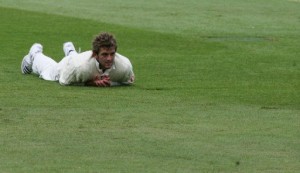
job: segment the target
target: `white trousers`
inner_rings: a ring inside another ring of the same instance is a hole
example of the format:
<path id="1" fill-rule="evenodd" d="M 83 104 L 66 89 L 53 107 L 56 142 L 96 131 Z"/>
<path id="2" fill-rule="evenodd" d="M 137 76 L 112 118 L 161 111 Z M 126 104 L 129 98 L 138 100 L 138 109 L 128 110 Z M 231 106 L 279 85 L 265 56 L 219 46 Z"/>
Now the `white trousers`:
<path id="1" fill-rule="evenodd" d="M 32 67 L 33 73 L 37 74 L 41 78 L 45 80 L 52 81 L 58 81 L 59 79 L 59 65 L 63 63 L 64 59 L 64 58 L 58 63 L 51 58 L 52 57 L 47 56 L 42 53 L 38 53 L 34 55 L 33 63 Z M 73 51 L 68 54 L 70 55 L 74 55 L 78 54 L 77 51 Z"/>
<path id="2" fill-rule="evenodd" d="M 45 80 L 54 81 L 58 81 L 59 77 L 58 67 L 58 63 L 51 58 L 47 56 L 42 53 L 37 53 L 33 58 L 33 62 L 32 67 L 33 73 L 37 74 L 41 78 Z"/>

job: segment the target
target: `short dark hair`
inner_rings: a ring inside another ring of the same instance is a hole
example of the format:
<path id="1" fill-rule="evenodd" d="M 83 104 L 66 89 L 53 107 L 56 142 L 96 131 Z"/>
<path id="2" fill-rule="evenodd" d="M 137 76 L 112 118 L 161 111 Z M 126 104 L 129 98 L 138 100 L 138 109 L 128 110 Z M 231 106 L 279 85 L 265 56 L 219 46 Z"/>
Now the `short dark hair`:
<path id="1" fill-rule="evenodd" d="M 117 50 L 117 43 L 115 38 L 112 34 L 105 32 L 100 33 L 98 36 L 97 35 L 94 39 L 92 43 L 93 48 L 93 52 L 94 54 L 98 54 L 101 48 L 105 47 L 106 48 L 110 48 L 115 47 L 115 50 Z"/>

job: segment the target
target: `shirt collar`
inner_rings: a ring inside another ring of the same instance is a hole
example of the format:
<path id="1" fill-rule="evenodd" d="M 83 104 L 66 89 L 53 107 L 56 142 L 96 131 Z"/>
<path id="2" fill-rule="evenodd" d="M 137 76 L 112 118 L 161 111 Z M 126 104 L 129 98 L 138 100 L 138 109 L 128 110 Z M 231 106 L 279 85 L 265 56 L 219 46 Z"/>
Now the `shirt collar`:
<path id="1" fill-rule="evenodd" d="M 116 69 L 115 60 L 113 63 L 112 67 L 109 69 L 104 69 L 106 70 L 101 69 L 101 65 L 96 58 L 96 64 L 98 71 L 102 72 L 103 73 L 107 71 L 109 71 L 113 69 Z"/>

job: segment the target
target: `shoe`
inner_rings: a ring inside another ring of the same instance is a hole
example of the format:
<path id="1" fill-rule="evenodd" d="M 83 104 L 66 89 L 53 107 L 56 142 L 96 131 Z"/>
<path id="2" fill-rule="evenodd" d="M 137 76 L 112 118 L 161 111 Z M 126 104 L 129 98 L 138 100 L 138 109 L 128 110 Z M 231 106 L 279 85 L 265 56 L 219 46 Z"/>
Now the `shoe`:
<path id="1" fill-rule="evenodd" d="M 37 53 L 42 53 L 43 51 L 43 46 L 42 45 L 38 43 L 34 43 L 30 49 L 29 53 L 32 58 L 32 60 Z"/>
<path id="2" fill-rule="evenodd" d="M 21 64 L 21 72 L 24 74 L 30 74 L 32 71 L 32 66 L 34 57 L 37 53 L 41 53 L 43 50 L 43 48 L 41 44 L 37 43 L 35 43 L 35 45 L 34 43 L 30 49 L 29 53 L 26 55 L 24 57 Z"/>
<path id="3" fill-rule="evenodd" d="M 63 50 L 65 54 L 65 56 L 71 55 L 69 54 L 74 51 L 75 52 L 76 52 L 75 48 L 72 42 L 67 42 L 63 44 Z"/>
<path id="4" fill-rule="evenodd" d="M 30 74 L 32 71 L 32 63 L 30 55 L 28 54 L 29 55 L 25 55 L 22 61 L 21 66 L 21 72 L 24 74 Z"/>

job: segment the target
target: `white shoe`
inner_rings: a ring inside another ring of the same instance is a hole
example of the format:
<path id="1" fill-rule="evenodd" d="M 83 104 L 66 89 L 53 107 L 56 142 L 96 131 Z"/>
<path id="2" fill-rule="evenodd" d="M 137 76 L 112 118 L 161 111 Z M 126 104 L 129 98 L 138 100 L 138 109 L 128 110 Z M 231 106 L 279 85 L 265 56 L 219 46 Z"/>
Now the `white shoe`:
<path id="1" fill-rule="evenodd" d="M 67 42 L 63 44 L 63 50 L 65 54 L 65 56 L 71 55 L 69 54 L 74 51 L 75 52 L 76 52 L 75 48 L 72 42 Z"/>
<path id="2" fill-rule="evenodd" d="M 21 72 L 24 74 L 30 74 L 32 71 L 32 66 L 34 57 L 37 53 L 41 53 L 43 50 L 43 48 L 41 44 L 37 43 L 35 43 L 35 45 L 34 43 L 30 49 L 29 53 L 26 55 L 24 57 L 21 64 Z"/>
<path id="3" fill-rule="evenodd" d="M 24 74 L 30 74 L 32 71 L 32 63 L 30 55 L 28 54 L 29 55 L 25 55 L 22 61 L 21 66 L 21 72 Z"/>
<path id="4" fill-rule="evenodd" d="M 42 53 L 43 51 L 43 46 L 42 45 L 38 43 L 34 43 L 30 49 L 29 53 L 32 58 L 33 61 L 33 59 L 37 53 Z"/>

